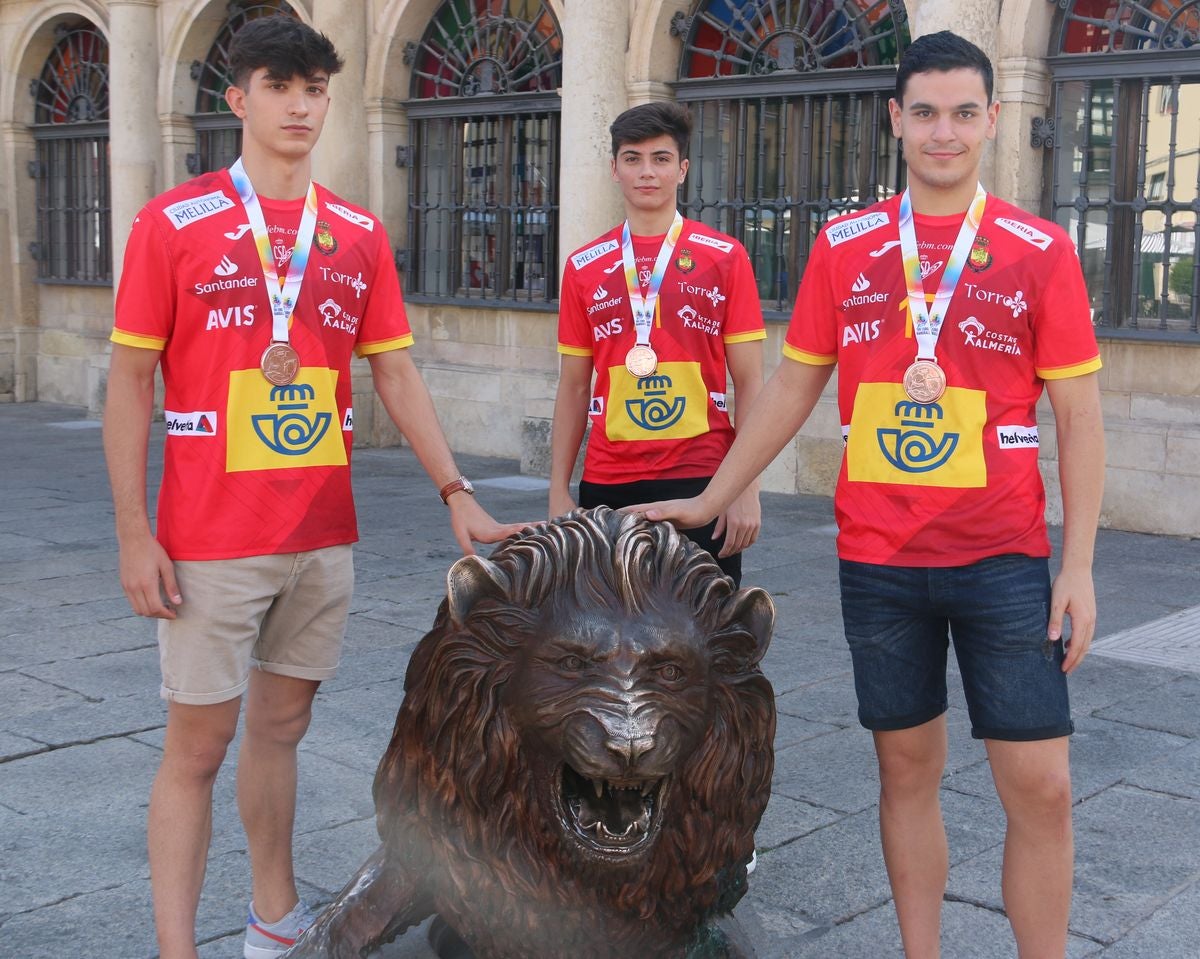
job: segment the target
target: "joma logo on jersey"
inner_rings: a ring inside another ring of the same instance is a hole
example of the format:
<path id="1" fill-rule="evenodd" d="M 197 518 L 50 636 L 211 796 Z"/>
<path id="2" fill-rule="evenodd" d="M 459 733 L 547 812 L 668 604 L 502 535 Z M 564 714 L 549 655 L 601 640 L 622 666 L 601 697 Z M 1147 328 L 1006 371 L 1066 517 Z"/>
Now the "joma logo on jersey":
<path id="1" fill-rule="evenodd" d="M 846 325 L 843 331 L 842 347 L 846 347 L 852 344 L 863 343 L 874 340 L 878 337 L 882 320 L 877 319 L 870 321 L 864 321 Z"/>
<path id="2" fill-rule="evenodd" d="M 938 469 L 948 461 L 957 447 L 959 438 L 958 433 L 943 433 L 939 438 L 934 429 L 944 417 L 944 411 L 939 404 L 919 404 L 908 400 L 895 404 L 894 413 L 900 421 L 899 427 L 879 428 L 877 434 L 880 450 L 891 465 L 905 473 L 923 473 Z"/>
<path id="3" fill-rule="evenodd" d="M 668 429 L 676 424 L 682 417 L 686 408 L 686 396 L 669 396 L 673 382 L 669 376 L 661 375 L 653 375 L 638 379 L 637 388 L 642 394 L 641 398 L 626 399 L 626 409 L 631 420 L 643 429 L 656 432 Z"/>
<path id="4" fill-rule="evenodd" d="M 210 309 L 206 326 L 206 331 L 217 329 L 225 329 L 231 327 L 251 327 L 254 322 L 254 312 L 256 308 L 254 304 L 230 307 L 226 309 L 218 308 Z"/>
<path id="5" fill-rule="evenodd" d="M 593 336 L 595 341 L 598 342 L 612 335 L 623 333 L 623 325 L 621 317 L 616 317 L 606 322 L 597 324 L 593 328 Z"/>

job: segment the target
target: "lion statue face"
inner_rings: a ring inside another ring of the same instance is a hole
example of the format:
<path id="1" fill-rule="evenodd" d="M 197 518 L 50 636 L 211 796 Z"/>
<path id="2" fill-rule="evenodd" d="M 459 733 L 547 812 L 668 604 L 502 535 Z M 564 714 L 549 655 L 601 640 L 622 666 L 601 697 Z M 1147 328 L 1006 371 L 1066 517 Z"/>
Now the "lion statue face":
<path id="1" fill-rule="evenodd" d="M 386 870 L 418 876 L 430 910 L 436 909 L 481 956 L 672 956 L 716 914 L 730 909 L 742 893 L 756 827 L 769 797 L 775 717 L 773 691 L 758 666 L 769 642 L 774 607 L 763 589 L 736 590 L 711 558 L 667 524 L 653 524 L 600 507 L 526 529 L 487 558 L 466 557 L 453 566 L 437 622 L 412 655 L 393 739 L 376 773 L 375 800 Z"/>

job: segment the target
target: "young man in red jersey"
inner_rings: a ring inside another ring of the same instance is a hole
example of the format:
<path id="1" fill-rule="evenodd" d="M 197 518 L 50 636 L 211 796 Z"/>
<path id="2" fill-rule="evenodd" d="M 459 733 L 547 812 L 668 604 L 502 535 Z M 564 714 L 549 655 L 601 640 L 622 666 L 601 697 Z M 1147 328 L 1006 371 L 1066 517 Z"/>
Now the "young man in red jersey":
<path id="1" fill-rule="evenodd" d="M 311 157 L 329 106 L 328 82 L 342 64 L 328 39 L 291 17 L 255 20 L 237 33 L 230 52 L 229 107 L 243 122 L 243 154 L 233 168 L 195 178 L 148 203 L 133 224 L 117 301 L 104 435 L 115 506 L 122 585 L 136 614 L 159 618 L 159 644 L 168 717 L 162 761 L 152 789 L 148 819 L 149 859 L 161 959 L 195 959 L 194 926 L 211 833 L 212 786 L 247 699 L 236 791 L 252 869 L 252 897 L 244 947 L 247 959 L 283 953 L 312 919 L 296 893 L 291 847 L 296 795 L 296 748 L 308 727 L 315 690 L 337 670 L 353 580 L 351 544 L 357 537 L 349 470 L 353 417 L 349 364 L 353 353 L 369 357 L 376 390 L 448 505 L 451 525 L 464 553 L 474 540 L 493 543 L 520 527 L 498 525 L 475 501 L 446 444 L 429 395 L 407 349 L 412 342 L 389 245 L 379 220 L 310 182 Z M 146 459 L 156 368 L 162 363 L 168 437 L 155 536 L 147 518 Z"/>
<path id="2" fill-rule="evenodd" d="M 735 428 L 727 403 L 727 382 L 732 379 L 739 411 L 748 411 L 762 385 L 762 343 L 765 333 L 756 285 L 747 253 L 737 241 L 677 212 L 677 192 L 687 173 L 691 118 L 685 107 L 660 101 L 623 112 L 612 124 L 612 176 L 621 188 L 627 221 L 570 255 L 561 288 L 558 348 L 562 358 L 553 422 L 549 515 L 561 515 L 576 506 L 570 491 L 571 476 L 588 421 L 592 424 L 579 491 L 579 505 L 620 507 L 645 500 L 689 496 L 702 491 L 731 444 Z M 684 533 L 715 556 L 724 571 L 740 583 L 742 551 L 756 539 L 761 522 L 757 490 L 752 484 L 714 519 Z"/>
<path id="3" fill-rule="evenodd" d="M 1062 959 L 1066 947 L 1073 865 L 1068 737 L 1072 730 L 1065 677 L 1080 664 L 1092 640 L 1096 616 L 1091 564 L 1103 483 L 1104 441 L 1097 376 L 1100 365 L 1081 269 L 1065 231 L 983 192 L 977 183 L 981 154 L 994 135 L 1000 105 L 992 101 L 992 65 L 978 47 L 945 31 L 916 40 L 903 56 L 889 113 L 909 170 L 906 194 L 829 223 L 818 238 L 800 287 L 781 362 L 707 490 L 694 500 L 637 507 L 651 517 L 695 526 L 730 503 L 800 429 L 838 364 L 838 399 L 846 446 L 835 497 L 843 615 L 854 666 L 860 721 L 873 732 L 881 779 L 881 839 L 907 957 L 921 959 L 939 956 L 940 907 L 948 874 L 948 853 L 938 794 L 947 752 L 945 667 L 949 636 L 953 637 L 974 736 L 983 739 L 1007 822 L 1002 882 L 1004 902 L 1022 959 Z M 1036 405 L 1044 387 L 1054 410 L 1064 518 L 1061 570 L 1050 584 Z M 1064 649 L 1063 617 L 1073 626 Z"/>

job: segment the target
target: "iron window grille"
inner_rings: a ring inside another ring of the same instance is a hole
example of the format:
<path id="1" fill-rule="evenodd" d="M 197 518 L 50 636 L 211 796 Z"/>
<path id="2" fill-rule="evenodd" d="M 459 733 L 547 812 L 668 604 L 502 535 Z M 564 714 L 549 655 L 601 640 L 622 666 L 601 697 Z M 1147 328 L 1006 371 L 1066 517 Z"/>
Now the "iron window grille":
<path id="1" fill-rule="evenodd" d="M 204 61 L 193 61 L 190 75 L 197 83 L 195 112 L 191 118 L 197 135 L 196 152 L 188 156 L 188 172 L 195 175 L 229 167 L 241 153 L 242 127 L 240 119 L 232 113 L 225 99 L 225 94 L 233 79 L 229 69 L 229 49 L 234 36 L 246 23 L 261 17 L 280 15 L 296 17 L 296 11 L 284 0 L 232 0 L 228 5 L 226 17 L 219 29 Z"/>
<path id="2" fill-rule="evenodd" d="M 909 41 L 906 10 L 901 0 L 704 0 L 690 17 L 678 14 L 671 31 L 684 40 L 675 94 L 693 110 L 694 126 L 683 206 L 687 214 L 739 239 L 749 252 L 767 315 L 788 314 L 815 237 L 828 219 L 890 197 L 904 188 L 905 172 L 899 146 L 891 134 L 887 104 L 895 85 L 895 65 Z"/>
<path id="3" fill-rule="evenodd" d="M 55 43 L 30 91 L 35 101 L 33 131 L 36 158 L 29 169 L 35 181 L 37 239 L 31 246 L 39 281 L 84 284 L 112 284 L 108 117 L 108 45 L 102 34 L 88 21 L 60 24 L 55 30 Z"/>
<path id="4" fill-rule="evenodd" d="M 1196 254 L 1200 231 L 1200 47 L 1200 0 L 1049 0 L 1061 7 L 1049 59 L 1053 80 L 1053 130 L 1047 162 L 1045 213 L 1069 231 L 1076 243 L 1088 285 L 1094 323 L 1099 334 L 1200 342 L 1198 322 L 1200 267 Z"/>
<path id="5" fill-rule="evenodd" d="M 561 84 L 562 37 L 559 25 L 544 0 L 445 0 L 433 15 L 419 44 L 409 44 L 404 61 L 412 65 L 411 97 L 406 106 L 410 130 L 408 248 L 401 256 L 407 272 L 406 291 L 416 302 L 425 296 L 484 304 L 552 304 L 557 298 L 558 186 L 560 122 L 557 89 Z"/>

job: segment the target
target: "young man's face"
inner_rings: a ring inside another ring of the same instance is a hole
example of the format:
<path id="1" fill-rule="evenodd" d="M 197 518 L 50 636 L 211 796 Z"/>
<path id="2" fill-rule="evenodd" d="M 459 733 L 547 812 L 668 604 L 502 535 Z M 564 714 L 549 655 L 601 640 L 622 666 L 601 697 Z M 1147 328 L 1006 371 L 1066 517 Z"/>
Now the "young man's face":
<path id="1" fill-rule="evenodd" d="M 329 76 L 322 71 L 308 77 L 281 78 L 263 67 L 254 70 L 243 88 L 230 87 L 226 94 L 226 99 L 234 113 L 243 120 L 243 139 L 267 154 L 292 159 L 304 158 L 311 152 L 320 135 L 330 102 L 328 92 Z"/>
<path id="2" fill-rule="evenodd" d="M 894 99 L 888 101 L 893 133 L 903 140 L 903 153 L 908 169 L 909 179 L 935 189 L 950 189 L 976 183 L 985 141 L 995 138 L 999 102 L 988 103 L 982 75 L 974 69 L 960 68 L 953 70 L 911 74 L 907 82 L 902 106 Z"/>
<path id="3" fill-rule="evenodd" d="M 678 186 L 684 181 L 689 161 L 680 159 L 678 146 L 670 134 L 663 135 L 636 143 L 622 144 L 612 162 L 612 178 L 620 185 L 626 208 L 648 213 L 676 207 Z"/>

